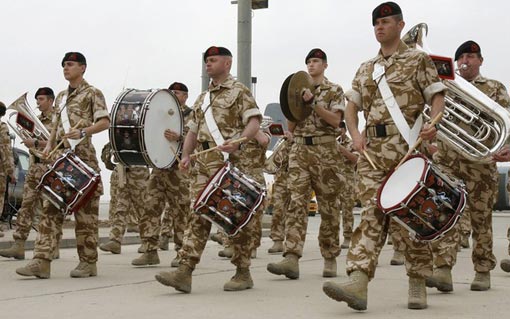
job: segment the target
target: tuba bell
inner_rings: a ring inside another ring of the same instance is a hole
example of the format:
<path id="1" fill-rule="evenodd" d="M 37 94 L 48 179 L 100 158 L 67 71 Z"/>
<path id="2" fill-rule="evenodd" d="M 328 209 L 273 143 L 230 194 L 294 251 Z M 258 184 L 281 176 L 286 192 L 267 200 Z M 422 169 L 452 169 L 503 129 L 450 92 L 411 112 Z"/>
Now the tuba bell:
<path id="1" fill-rule="evenodd" d="M 438 138 L 450 145 L 470 160 L 480 162 L 489 160 L 492 155 L 499 151 L 506 141 L 510 134 L 510 113 L 505 109 L 455 72 L 451 59 L 430 55 L 435 64 L 442 81 L 448 89 L 445 96 L 445 109 L 442 121 L 439 123 Z M 407 32 L 402 39 L 408 46 L 420 49 L 430 54 L 430 50 L 425 42 L 428 29 L 426 23 L 420 23 Z M 429 120 L 430 107 L 426 106 L 424 113 L 425 118 Z M 444 61 L 449 60 L 449 65 Z"/>
<path id="2" fill-rule="evenodd" d="M 44 126 L 30 107 L 27 100 L 27 92 L 26 92 L 12 103 L 7 109 L 7 123 L 22 140 L 36 138 L 42 141 L 48 141 L 50 135 L 45 126 Z M 41 153 L 34 149 L 29 149 L 35 154 Z"/>

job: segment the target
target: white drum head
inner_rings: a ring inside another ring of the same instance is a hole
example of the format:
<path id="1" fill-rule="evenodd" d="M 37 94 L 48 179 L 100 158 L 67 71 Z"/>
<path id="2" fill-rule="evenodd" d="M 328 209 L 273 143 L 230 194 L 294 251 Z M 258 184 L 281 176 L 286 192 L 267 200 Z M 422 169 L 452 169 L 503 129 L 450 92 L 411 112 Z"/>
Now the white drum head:
<path id="1" fill-rule="evenodd" d="M 425 160 L 421 157 L 414 157 L 403 163 L 397 170 L 392 173 L 384 185 L 380 193 L 379 203 L 382 209 L 389 209 L 403 202 L 416 186 L 421 179 L 426 166 Z"/>
<path id="2" fill-rule="evenodd" d="M 174 163 L 182 145 L 180 141 L 176 142 L 169 142 L 164 136 L 164 130 L 170 129 L 182 135 L 183 131 L 183 123 L 181 111 L 177 99 L 168 90 L 159 90 L 148 96 L 147 107 L 144 124 L 144 142 L 146 147 L 147 155 L 155 168 L 168 168 Z"/>

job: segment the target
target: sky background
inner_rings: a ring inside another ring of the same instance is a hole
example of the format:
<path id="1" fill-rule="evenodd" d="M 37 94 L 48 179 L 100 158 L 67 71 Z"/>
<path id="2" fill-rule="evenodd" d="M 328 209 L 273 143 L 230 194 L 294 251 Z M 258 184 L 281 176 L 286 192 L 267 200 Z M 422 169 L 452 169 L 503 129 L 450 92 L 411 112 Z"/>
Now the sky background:
<path id="1" fill-rule="evenodd" d="M 228 0 L 129 0 L 89 1 L 61 0 L 42 1 L 30 0 L 4 0 L 0 13 L 1 47 L 0 71 L 3 79 L 0 88 L 0 100 L 8 105 L 25 92 L 29 91 L 29 102 L 34 109 L 36 105 L 33 95 L 38 87 L 51 86 L 56 93 L 67 87 L 60 63 L 66 51 L 80 51 L 86 56 L 88 64 L 84 79 L 104 92 L 109 109 L 124 88 L 148 89 L 153 88 L 165 88 L 174 81 L 184 82 L 190 90 L 188 105 L 192 105 L 201 90 L 201 53 L 211 45 L 226 46 L 234 55 L 232 74 L 236 75 L 237 39 L 237 7 Z M 253 11 L 252 30 L 252 74 L 258 81 L 254 93 L 260 109 L 269 103 L 277 102 L 281 85 L 288 74 L 305 69 L 304 59 L 311 48 L 320 47 L 327 53 L 329 66 L 326 76 L 347 90 L 359 65 L 377 54 L 379 46 L 374 37 L 371 22 L 371 11 L 382 1 L 320 0 L 269 0 L 269 8 Z M 509 5 L 504 1 L 440 0 L 419 1 L 402 0 L 397 2 L 401 6 L 406 23 L 405 32 L 417 23 L 424 22 L 429 26 L 428 44 L 435 55 L 453 56 L 459 44 L 471 39 L 479 43 L 485 60 L 481 70 L 483 75 L 509 85 L 510 28 Z M 107 131 L 93 137 L 98 152 L 108 140 Z M 109 174 L 103 169 L 103 181 L 109 181 Z"/>

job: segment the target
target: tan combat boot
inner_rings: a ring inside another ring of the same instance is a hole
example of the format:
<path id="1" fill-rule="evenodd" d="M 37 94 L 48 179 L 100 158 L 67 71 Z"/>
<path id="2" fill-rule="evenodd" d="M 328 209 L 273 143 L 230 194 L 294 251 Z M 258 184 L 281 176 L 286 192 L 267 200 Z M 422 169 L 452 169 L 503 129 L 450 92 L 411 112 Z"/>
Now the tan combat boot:
<path id="1" fill-rule="evenodd" d="M 223 245 L 223 241 L 221 235 L 217 233 L 215 233 L 210 236 L 211 240 L 215 241 L 216 242 L 221 245 Z"/>
<path id="2" fill-rule="evenodd" d="M 110 252 L 114 254 L 120 254 L 121 252 L 121 244 L 117 241 L 113 240 L 109 240 L 108 242 L 100 244 L 99 247 L 99 249 L 106 252 Z"/>
<path id="3" fill-rule="evenodd" d="M 178 254 L 171 262 L 171 267 L 179 267 L 180 263 L 180 259 L 181 260 Z"/>
<path id="4" fill-rule="evenodd" d="M 28 263 L 25 267 L 17 268 L 16 271 L 17 274 L 23 276 L 34 276 L 42 279 L 46 279 L 50 278 L 51 263 L 47 260 L 41 259 L 34 259 Z"/>
<path id="5" fill-rule="evenodd" d="M 474 291 L 485 291 L 491 288 L 490 277 L 490 272 L 476 272 L 475 277 L 471 285 L 470 289 Z"/>
<path id="6" fill-rule="evenodd" d="M 345 237 L 344 236 L 344 240 L 342 244 L 341 243 L 341 248 L 344 249 L 346 249 L 350 247 L 351 238 Z"/>
<path id="7" fill-rule="evenodd" d="M 162 284 L 166 286 L 170 286 L 174 288 L 179 291 L 186 293 L 191 293 L 192 275 L 192 270 L 188 265 L 180 264 L 177 270 L 169 272 L 161 272 L 155 276 L 156 280 Z"/>
<path id="8" fill-rule="evenodd" d="M 506 272 L 510 272 L 510 259 L 504 259 L 502 260 L 501 261 L 500 266 L 502 270 Z"/>
<path id="9" fill-rule="evenodd" d="M 451 268 L 447 266 L 442 266 L 444 267 L 434 268 L 432 277 L 426 278 L 426 286 L 431 288 L 435 287 L 442 292 L 449 292 L 453 291 L 452 277 L 451 272 Z"/>
<path id="10" fill-rule="evenodd" d="M 70 277 L 75 278 L 85 278 L 90 277 L 97 276 L 97 267 L 95 262 L 91 263 L 80 261 L 76 268 L 71 271 L 70 273 Z"/>
<path id="11" fill-rule="evenodd" d="M 287 253 L 283 260 L 278 263 L 269 263 L 267 266 L 267 270 L 271 273 L 278 275 L 284 275 L 290 279 L 299 279 L 299 269 L 298 256 L 291 253 Z"/>
<path id="12" fill-rule="evenodd" d="M 225 247 L 224 249 L 218 252 L 218 256 L 220 257 L 231 258 L 233 255 L 233 248 L 231 247 Z"/>
<path id="13" fill-rule="evenodd" d="M 156 249 L 152 251 L 147 251 L 144 253 L 139 257 L 132 260 L 132 265 L 137 266 L 139 266 L 156 265 L 160 263 L 160 260 Z"/>
<path id="14" fill-rule="evenodd" d="M 361 311 L 367 309 L 368 276 L 365 272 L 357 270 L 349 274 L 349 280 L 350 281 L 338 284 L 330 281 L 323 283 L 323 292 L 329 297 L 337 301 L 343 301 L 347 303 L 350 308 Z"/>
<path id="15" fill-rule="evenodd" d="M 469 248 L 470 246 L 469 239 L 469 235 L 462 235 L 461 237 L 461 241 L 460 246 L 463 248 Z"/>
<path id="16" fill-rule="evenodd" d="M 25 241 L 23 240 L 15 240 L 15 241 L 11 247 L 6 249 L 1 249 L 0 252 L 0 256 L 6 257 L 9 258 L 14 258 L 20 260 L 26 259 L 25 258 L 25 247 L 24 249 Z"/>
<path id="17" fill-rule="evenodd" d="M 147 245 L 146 243 L 142 243 L 140 247 L 139 247 L 137 251 L 139 252 L 137 253 L 145 253 L 147 250 Z"/>
<path id="18" fill-rule="evenodd" d="M 331 277 L 337 277 L 337 267 L 336 258 L 327 258 L 329 259 L 324 259 L 324 265 L 323 272 L 322 276 L 326 278 Z"/>
<path id="19" fill-rule="evenodd" d="M 224 289 L 226 291 L 237 291 L 249 289 L 253 288 L 254 284 L 250 274 L 249 268 L 237 268 L 236 271 L 235 275 L 226 283 L 225 282 Z"/>
<path id="20" fill-rule="evenodd" d="M 427 294 L 426 289 L 425 278 L 417 277 L 409 277 L 409 282 L 408 305 L 408 309 L 423 309 L 427 308 Z"/>
<path id="21" fill-rule="evenodd" d="M 395 250 L 392 258 L 390 262 L 391 265 L 403 265 L 405 262 L 405 257 L 403 253 Z"/>
<path id="22" fill-rule="evenodd" d="M 161 250 L 165 250 L 165 251 L 169 250 L 169 242 L 170 238 L 168 236 L 164 235 L 161 235 L 159 239 L 159 247 Z"/>
<path id="23" fill-rule="evenodd" d="M 276 240 L 278 241 L 274 241 L 273 246 L 268 249 L 268 253 L 272 254 L 275 253 L 283 253 L 284 249 L 283 245 L 283 241 L 282 241 Z"/>

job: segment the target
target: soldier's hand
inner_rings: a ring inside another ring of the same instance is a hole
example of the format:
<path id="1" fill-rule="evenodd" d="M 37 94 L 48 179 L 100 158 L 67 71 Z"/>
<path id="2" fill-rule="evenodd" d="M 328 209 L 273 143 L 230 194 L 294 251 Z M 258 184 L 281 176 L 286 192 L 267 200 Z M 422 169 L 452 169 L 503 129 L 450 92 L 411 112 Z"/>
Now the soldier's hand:
<path id="1" fill-rule="evenodd" d="M 14 174 L 15 173 L 13 173 L 9 175 L 10 179 L 10 183 L 12 184 L 16 184 L 16 178 Z"/>
<path id="2" fill-rule="evenodd" d="M 186 155 L 187 156 L 183 156 L 180 161 L 178 166 L 180 171 L 187 171 L 189 169 L 190 163 L 190 156 Z"/>
<path id="3" fill-rule="evenodd" d="M 312 92 L 308 89 L 304 90 L 304 91 L 302 95 L 302 98 L 305 103 L 311 103 L 313 100 L 314 96 Z"/>
<path id="4" fill-rule="evenodd" d="M 430 124 L 431 123 L 425 123 L 422 128 L 421 133 L 420 131 L 420 136 L 423 140 L 427 140 L 427 141 L 431 140 L 435 138 L 437 133 L 437 130 L 435 126 Z"/>
<path id="5" fill-rule="evenodd" d="M 352 136 L 353 148 L 354 150 L 359 152 L 362 153 L 365 151 L 366 151 L 366 139 L 361 134 L 354 136 L 354 135 Z"/>
<path id="6" fill-rule="evenodd" d="M 229 153 L 230 154 L 238 150 L 239 150 L 239 144 L 237 143 L 231 143 L 230 144 L 231 140 L 228 140 L 223 143 L 223 144 L 218 146 L 218 149 L 223 152 Z"/>
<path id="7" fill-rule="evenodd" d="M 74 140 L 80 139 L 81 134 L 81 130 L 79 129 L 71 129 L 71 130 L 63 136 L 66 138 L 71 139 L 76 139 Z"/>
<path id="8" fill-rule="evenodd" d="M 177 141 L 181 139 L 181 135 L 174 131 L 169 129 L 166 129 L 164 132 L 164 137 L 169 141 Z"/>
<path id="9" fill-rule="evenodd" d="M 285 131 L 284 134 L 290 144 L 293 140 L 293 133 L 289 131 Z"/>
<path id="10" fill-rule="evenodd" d="M 26 146 L 26 147 L 31 148 L 35 146 L 35 139 L 33 139 L 29 138 L 31 139 L 25 139 L 21 141 L 23 142 L 20 142 Z"/>
<path id="11" fill-rule="evenodd" d="M 492 159 L 496 162 L 505 162 L 510 161 L 510 147 L 507 145 L 506 145 L 502 147 L 497 153 L 493 154 Z"/>

